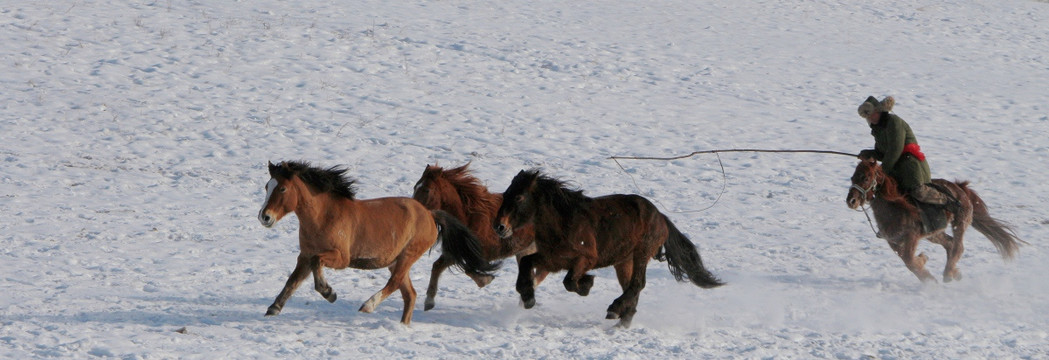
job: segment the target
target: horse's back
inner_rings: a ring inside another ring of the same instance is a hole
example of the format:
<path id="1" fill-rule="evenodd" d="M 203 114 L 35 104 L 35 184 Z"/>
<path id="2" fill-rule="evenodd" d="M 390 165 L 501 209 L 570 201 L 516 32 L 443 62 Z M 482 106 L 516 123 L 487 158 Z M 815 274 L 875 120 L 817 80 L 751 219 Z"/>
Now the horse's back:
<path id="1" fill-rule="evenodd" d="M 360 219 L 355 229 L 358 235 L 358 239 L 370 239 L 370 241 L 381 241 L 398 248 L 404 248 L 410 242 L 421 242 L 420 246 L 431 247 L 436 240 L 437 236 L 436 223 L 430 210 L 414 199 L 406 197 L 386 197 L 364 200 L 359 200 L 358 203 L 362 210 L 358 215 Z M 359 248 L 367 248 L 366 243 Z"/>
<path id="2" fill-rule="evenodd" d="M 645 221 L 660 217 L 661 214 L 652 202 L 642 196 L 633 194 L 612 194 L 594 198 L 592 206 L 592 211 L 603 217 L 621 217 L 625 216 L 634 220 Z"/>
<path id="3" fill-rule="evenodd" d="M 666 224 L 663 216 L 649 200 L 641 196 L 632 194 L 613 194 L 595 198 L 591 209 L 596 218 L 595 228 L 598 240 L 598 251 L 604 261 L 599 261 L 599 266 L 608 266 L 610 261 L 623 260 L 622 256 L 614 260 L 610 257 L 629 252 L 641 252 L 650 256 L 665 240 L 667 236 Z"/>

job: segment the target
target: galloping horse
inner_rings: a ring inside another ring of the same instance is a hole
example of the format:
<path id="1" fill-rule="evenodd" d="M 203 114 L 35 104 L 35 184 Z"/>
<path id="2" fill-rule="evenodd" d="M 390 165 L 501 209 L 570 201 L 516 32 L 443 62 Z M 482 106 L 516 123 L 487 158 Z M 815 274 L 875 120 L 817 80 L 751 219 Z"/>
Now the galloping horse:
<path id="1" fill-rule="evenodd" d="M 991 217 L 983 200 L 972 190 L 968 188 L 968 182 L 951 182 L 941 179 L 934 179 L 933 183 L 949 192 L 949 196 L 958 201 L 957 209 L 944 210 L 952 228 L 953 236 L 946 233 L 946 225 L 929 233 L 923 230 L 919 209 L 897 190 L 897 182 L 885 173 L 881 166 L 871 159 L 859 162 L 851 179 L 852 185 L 846 199 L 847 205 L 854 210 L 869 203 L 879 230 L 878 236 L 886 239 L 892 249 L 904 262 L 908 269 L 924 282 L 937 280 L 924 268 L 928 258 L 924 253 L 914 256 L 919 240 L 925 238 L 946 248 L 947 260 L 943 275 L 944 283 L 963 278 L 956 266 L 964 251 L 963 238 L 966 229 L 970 224 L 992 242 L 1004 260 L 1013 258 L 1020 244 L 1025 242 L 1018 238 L 1009 226 Z"/>
<path id="2" fill-rule="evenodd" d="M 285 303 L 308 274 L 313 273 L 315 289 L 329 302 L 336 301 L 336 295 L 323 277 L 323 267 L 338 269 L 348 268 L 371 269 L 389 268 L 391 276 L 385 286 L 362 305 L 359 311 L 370 313 L 395 290 L 399 289 L 404 301 L 401 323 L 410 324 L 416 296 L 409 274 L 410 267 L 439 240 L 442 245 L 442 254 L 451 258 L 457 266 L 471 273 L 490 275 L 499 265 L 483 259 L 478 251 L 478 240 L 464 225 L 446 212 L 429 210 L 412 198 L 394 197 L 365 200 L 355 200 L 354 181 L 344 176 L 347 170 L 339 167 L 321 169 L 304 162 L 283 162 L 278 165 L 269 164 L 270 179 L 266 186 L 266 198 L 258 217 L 263 226 L 270 228 L 289 212 L 295 212 L 300 224 L 299 237 L 300 252 L 296 266 L 285 285 L 267 312 L 267 316 L 279 314 Z"/>
<path id="3" fill-rule="evenodd" d="M 454 216 L 474 232 L 480 241 L 482 257 L 489 260 L 502 259 L 515 254 L 519 262 L 521 257 L 536 252 L 530 227 L 517 232 L 507 241 L 502 241 L 490 225 L 503 199 L 502 194 L 491 194 L 480 181 L 471 175 L 467 165 L 446 170 L 435 165 L 427 165 L 421 177 L 414 187 L 413 198 L 428 208 L 446 211 Z M 443 255 L 434 262 L 424 304 L 424 310 L 433 309 L 438 286 L 438 279 L 445 270 L 454 263 L 452 258 Z M 472 278 L 478 287 L 484 287 L 492 280 L 492 276 L 484 276 L 468 272 L 466 274 Z M 535 275 L 537 285 L 546 277 L 547 272 L 541 272 Z"/>
<path id="4" fill-rule="evenodd" d="M 667 260 L 672 275 L 679 281 L 690 281 L 701 288 L 713 288 L 724 284 L 704 268 L 696 247 L 649 201 L 641 196 L 616 194 L 593 198 L 583 195 L 582 191 L 570 189 L 562 181 L 542 174 L 538 170 L 520 171 L 503 194 L 504 199 L 493 225 L 499 235 L 506 240 L 524 226 L 533 225 L 537 253 L 520 258 L 516 289 L 521 295 L 525 309 L 535 306 L 533 269 L 554 272 L 564 270 L 568 271 L 563 281 L 566 290 L 584 296 L 588 295 L 593 283 L 594 276 L 586 273 L 592 269 L 613 266 L 623 293 L 608 307 L 606 319 L 620 319 L 616 326 L 629 327 L 635 313 L 640 292 L 645 286 L 647 265 L 650 259 Z"/>

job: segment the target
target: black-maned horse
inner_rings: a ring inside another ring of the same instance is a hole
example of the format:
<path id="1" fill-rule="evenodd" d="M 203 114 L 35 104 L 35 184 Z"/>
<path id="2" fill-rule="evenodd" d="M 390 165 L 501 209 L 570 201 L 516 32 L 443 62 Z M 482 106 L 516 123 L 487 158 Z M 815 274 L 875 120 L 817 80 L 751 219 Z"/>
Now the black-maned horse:
<path id="1" fill-rule="evenodd" d="M 613 266 L 623 293 L 607 309 L 607 319 L 619 319 L 618 327 L 629 327 L 636 311 L 639 295 L 646 283 L 646 268 L 650 259 L 666 260 L 673 276 L 679 281 L 690 281 L 699 287 L 713 288 L 724 284 L 704 267 L 696 247 L 649 201 L 641 196 L 616 194 L 593 198 L 585 196 L 582 191 L 569 188 L 564 182 L 543 174 L 538 170 L 520 171 L 503 194 L 504 198 L 493 225 L 501 237 L 508 238 L 518 229 L 532 225 L 538 252 L 520 259 L 516 287 L 522 298 L 525 309 L 535 305 L 533 269 L 552 272 L 568 270 L 563 282 L 567 290 L 586 297 L 592 287 L 594 276 L 586 273 L 592 269 Z"/>

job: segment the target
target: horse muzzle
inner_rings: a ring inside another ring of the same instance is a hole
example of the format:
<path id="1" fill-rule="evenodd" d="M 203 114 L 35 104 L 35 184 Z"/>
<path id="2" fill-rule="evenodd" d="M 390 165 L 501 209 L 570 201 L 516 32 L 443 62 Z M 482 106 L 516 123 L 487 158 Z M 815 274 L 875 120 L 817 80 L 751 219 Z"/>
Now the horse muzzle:
<path id="1" fill-rule="evenodd" d="M 512 228 L 506 225 L 502 222 L 497 222 L 493 227 L 493 228 L 497 235 L 502 239 L 507 239 L 511 237 L 513 233 Z"/>
<path id="2" fill-rule="evenodd" d="M 861 201 L 859 201 L 858 197 L 852 196 L 848 196 L 846 200 L 846 204 L 850 209 L 855 210 L 859 208 L 861 204 Z"/>
<path id="3" fill-rule="evenodd" d="M 267 228 L 271 228 L 276 222 L 277 218 L 266 213 L 265 208 L 259 212 L 258 219 L 263 226 Z"/>

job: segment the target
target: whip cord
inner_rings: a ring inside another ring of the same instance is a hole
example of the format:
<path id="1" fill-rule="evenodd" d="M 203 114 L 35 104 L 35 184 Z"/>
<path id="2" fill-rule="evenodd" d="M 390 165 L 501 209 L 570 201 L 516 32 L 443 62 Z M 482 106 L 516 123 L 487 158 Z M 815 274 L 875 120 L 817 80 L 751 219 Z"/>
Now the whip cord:
<path id="1" fill-rule="evenodd" d="M 643 192 L 639 186 L 634 176 L 627 172 L 625 168 L 618 160 L 658 160 L 665 161 L 676 160 L 690 157 L 701 154 L 716 154 L 721 171 L 723 180 L 722 189 L 712 204 L 702 209 L 695 210 L 673 211 L 669 211 L 666 206 L 657 200 L 654 201 L 670 213 L 692 213 L 705 211 L 715 206 L 721 199 L 727 188 L 727 175 L 722 161 L 720 157 L 720 153 L 729 152 L 749 152 L 772 153 L 811 153 L 841 155 L 855 158 L 857 154 L 827 150 L 786 150 L 764 149 L 718 149 L 712 150 L 695 151 L 686 155 L 667 157 L 633 156 L 612 156 L 608 158 L 613 160 L 624 174 L 631 178 L 632 183 L 639 194 Z"/>

